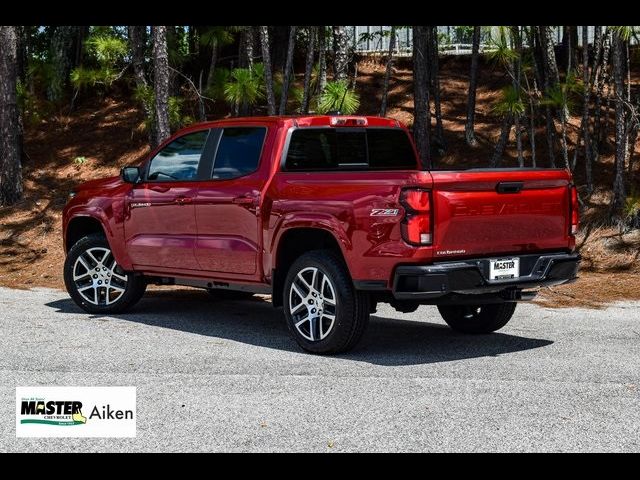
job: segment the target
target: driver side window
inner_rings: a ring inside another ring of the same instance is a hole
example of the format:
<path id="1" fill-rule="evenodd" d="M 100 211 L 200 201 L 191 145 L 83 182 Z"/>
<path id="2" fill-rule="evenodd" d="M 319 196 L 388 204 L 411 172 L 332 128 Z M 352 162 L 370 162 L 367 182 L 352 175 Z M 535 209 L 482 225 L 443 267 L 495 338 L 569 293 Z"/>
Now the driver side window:
<path id="1" fill-rule="evenodd" d="M 209 131 L 209 130 L 198 131 L 178 138 L 170 143 L 154 156 L 150 163 L 147 176 L 147 180 L 152 181 L 181 181 L 196 180 L 198 177 L 198 168 Z"/>

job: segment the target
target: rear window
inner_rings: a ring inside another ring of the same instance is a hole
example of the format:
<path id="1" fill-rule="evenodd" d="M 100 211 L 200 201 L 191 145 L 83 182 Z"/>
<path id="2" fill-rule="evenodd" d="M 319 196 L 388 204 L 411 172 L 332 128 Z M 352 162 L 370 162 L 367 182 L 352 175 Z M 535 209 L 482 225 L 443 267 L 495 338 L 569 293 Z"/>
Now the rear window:
<path id="1" fill-rule="evenodd" d="M 355 129 L 337 128 L 297 129 L 292 133 L 285 162 L 285 170 L 290 171 L 355 170 L 394 170 L 415 169 L 417 165 L 416 158 L 408 136 L 402 129 L 379 128 Z"/>

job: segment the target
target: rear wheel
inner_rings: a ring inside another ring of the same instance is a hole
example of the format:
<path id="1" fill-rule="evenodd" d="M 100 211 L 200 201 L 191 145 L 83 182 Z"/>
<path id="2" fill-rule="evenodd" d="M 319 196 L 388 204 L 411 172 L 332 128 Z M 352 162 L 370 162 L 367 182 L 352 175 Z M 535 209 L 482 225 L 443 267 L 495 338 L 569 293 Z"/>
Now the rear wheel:
<path id="1" fill-rule="evenodd" d="M 363 335 L 369 320 L 370 304 L 368 295 L 355 289 L 342 260 L 330 250 L 319 250 L 307 253 L 298 258 L 291 267 L 285 280 L 283 304 L 288 327 L 294 338 L 302 348 L 313 353 L 332 354 L 347 351 L 354 347 Z"/>
<path id="2" fill-rule="evenodd" d="M 65 260 L 64 269 L 64 281 L 68 292 L 76 304 L 86 311 L 92 313 L 116 313 L 124 311 L 137 303 L 144 293 L 146 286 L 146 281 L 143 277 L 132 272 L 126 272 L 118 265 L 107 241 L 102 235 L 92 234 L 81 239 L 71 248 Z"/>
<path id="3" fill-rule="evenodd" d="M 438 310 L 445 321 L 452 329 L 464 333 L 477 334 L 490 333 L 500 329 L 506 325 L 512 317 L 517 304 L 513 302 L 505 303 L 476 305 L 442 306 L 438 306 Z"/>

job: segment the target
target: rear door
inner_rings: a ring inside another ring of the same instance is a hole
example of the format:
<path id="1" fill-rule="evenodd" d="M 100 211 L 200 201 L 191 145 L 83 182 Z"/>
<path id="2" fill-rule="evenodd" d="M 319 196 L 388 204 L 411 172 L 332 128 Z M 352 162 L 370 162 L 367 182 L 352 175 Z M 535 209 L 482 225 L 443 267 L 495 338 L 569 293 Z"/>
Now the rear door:
<path id="1" fill-rule="evenodd" d="M 210 130 L 202 130 L 181 136 L 167 145 L 156 154 L 148 164 L 143 182 L 134 186 L 126 200 L 125 239 L 128 251 L 135 265 L 145 268 L 198 270 L 199 266 L 194 255 L 194 247 L 197 234 L 194 201 L 197 194 L 198 181 L 210 168 L 209 147 L 205 148 Z"/>
<path id="2" fill-rule="evenodd" d="M 261 156 L 268 156 L 269 148 L 263 148 L 268 128 L 261 126 L 236 126 L 216 129 L 213 134 L 217 139 L 217 148 L 211 178 L 200 188 L 195 204 L 195 215 L 198 228 L 198 236 L 195 248 L 195 254 L 200 269 L 230 278 L 240 278 L 254 275 L 257 271 L 258 254 L 260 246 L 259 237 L 259 219 L 260 191 L 264 184 L 265 174 L 259 170 Z M 266 167 L 267 159 L 261 163 Z"/>
<path id="3" fill-rule="evenodd" d="M 465 257 L 558 250 L 567 248 L 569 242 L 570 178 L 566 171 L 553 169 L 510 169 L 506 170 L 471 170 L 456 172 L 432 171 L 434 212 L 434 257 Z"/>

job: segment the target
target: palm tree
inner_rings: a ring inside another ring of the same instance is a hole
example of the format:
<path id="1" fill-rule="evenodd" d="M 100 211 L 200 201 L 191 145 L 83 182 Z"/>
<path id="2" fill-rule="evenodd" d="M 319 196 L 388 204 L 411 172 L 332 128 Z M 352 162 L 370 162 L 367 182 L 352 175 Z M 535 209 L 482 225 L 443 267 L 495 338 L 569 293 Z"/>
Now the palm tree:
<path id="1" fill-rule="evenodd" d="M 429 62 L 428 53 L 429 43 L 427 37 L 427 26 L 413 26 L 413 64 L 414 112 L 413 133 L 419 155 L 423 168 L 430 168 L 434 167 L 430 163 L 430 118 L 429 95 Z"/>
<path id="2" fill-rule="evenodd" d="M 328 82 L 323 92 L 320 96 L 318 103 L 318 112 L 324 114 L 333 111 L 338 110 L 342 113 L 347 114 L 353 114 L 358 110 L 360 102 L 358 94 L 354 90 L 350 88 L 347 80 L 337 80 L 339 81 Z"/>
<path id="3" fill-rule="evenodd" d="M 170 136 L 169 107 L 169 69 L 167 43 L 167 26 L 152 26 L 153 44 L 154 83 L 155 99 L 156 136 L 154 146 L 159 145 L 163 141 Z"/>
<path id="4" fill-rule="evenodd" d="M 293 57 L 295 46 L 296 26 L 290 26 L 288 46 L 287 49 L 287 54 L 285 68 L 283 75 L 283 81 L 279 112 L 280 116 L 286 114 L 286 108 L 288 97 L 290 83 L 293 71 Z"/>
<path id="5" fill-rule="evenodd" d="M 233 105 L 235 115 L 239 113 L 241 105 L 246 105 L 247 109 L 256 104 L 258 100 L 264 98 L 264 94 L 262 91 L 263 82 L 261 76 L 262 72 L 257 63 L 252 70 L 245 68 L 237 68 L 231 71 L 230 80 L 224 87 L 224 95 L 226 100 Z M 241 113 L 244 115 L 248 114 L 248 111 Z"/>
<path id="6" fill-rule="evenodd" d="M 393 67 L 394 59 L 394 53 L 396 41 L 396 26 L 391 26 L 390 32 L 389 45 L 388 55 L 383 86 L 381 109 L 380 110 L 380 116 L 384 117 L 386 115 L 387 105 L 387 101 L 389 86 L 390 79 Z"/>
<path id="7" fill-rule="evenodd" d="M 495 112 L 503 117 L 501 132 L 491 160 L 491 167 L 498 167 L 504 153 L 509 137 L 511 129 L 514 123 L 514 118 L 523 114 L 525 110 L 524 104 L 522 101 L 519 90 L 512 85 L 504 88 L 502 92 L 502 98 L 494 107 Z"/>
<path id="8" fill-rule="evenodd" d="M 260 26 L 260 37 L 264 71 L 264 79 L 266 94 L 269 115 L 276 115 L 276 104 L 274 92 L 273 79 L 270 54 L 269 30 L 269 26 Z"/>
<path id="9" fill-rule="evenodd" d="M 12 205 L 21 199 L 23 194 L 22 175 L 20 156 L 18 113 L 16 88 L 17 82 L 17 28 L 12 26 L 0 26 L 0 206 Z"/>
<path id="10" fill-rule="evenodd" d="M 478 143 L 475 138 L 474 127 L 478 71 L 479 49 L 480 42 L 481 26 L 474 26 L 472 42 L 472 48 L 471 67 L 469 83 L 469 88 L 467 106 L 467 114 L 465 128 L 465 137 L 466 141 L 469 146 L 474 146 Z"/>

